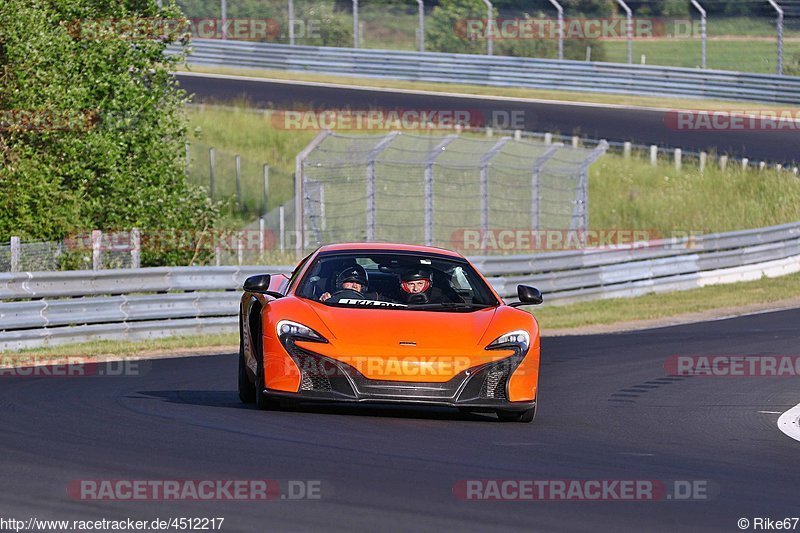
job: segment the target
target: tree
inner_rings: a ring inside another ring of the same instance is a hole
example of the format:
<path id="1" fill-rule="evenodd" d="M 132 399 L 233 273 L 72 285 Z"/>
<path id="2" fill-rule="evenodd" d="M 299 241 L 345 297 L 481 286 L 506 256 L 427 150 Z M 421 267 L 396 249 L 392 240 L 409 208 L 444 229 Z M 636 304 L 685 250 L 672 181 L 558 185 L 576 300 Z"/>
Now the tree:
<path id="1" fill-rule="evenodd" d="M 179 89 L 170 72 L 182 57 L 163 55 L 168 43 L 178 41 L 182 36 L 157 25 L 158 19 L 177 20 L 181 14 L 174 5 L 159 11 L 154 0 L 5 0 L 0 6 L 0 66 L 3 78 L 0 87 L 0 108 L 5 114 L 5 127 L 0 127 L 0 242 L 13 235 L 36 239 L 62 239 L 72 232 L 83 232 L 92 229 L 115 230 L 137 227 L 147 230 L 174 231 L 213 225 L 218 212 L 202 190 L 188 185 L 184 175 L 184 144 L 186 140 L 185 93 Z M 163 251 L 146 256 L 147 263 L 184 263 L 191 252 Z"/>

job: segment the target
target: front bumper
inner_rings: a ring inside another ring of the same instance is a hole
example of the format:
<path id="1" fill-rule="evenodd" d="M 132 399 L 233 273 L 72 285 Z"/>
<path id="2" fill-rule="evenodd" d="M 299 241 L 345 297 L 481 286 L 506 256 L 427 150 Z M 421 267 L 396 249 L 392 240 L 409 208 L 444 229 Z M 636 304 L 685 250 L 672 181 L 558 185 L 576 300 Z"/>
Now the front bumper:
<path id="1" fill-rule="evenodd" d="M 355 368 L 345 363 L 297 346 L 291 339 L 284 346 L 302 374 L 298 392 L 290 392 L 267 389 L 263 391 L 269 396 L 294 400 L 375 403 L 405 403 L 462 407 L 477 411 L 498 409 L 523 411 L 535 406 L 535 401 L 509 402 L 508 397 L 508 386 L 511 375 L 523 359 L 524 354 L 519 354 L 464 370 L 445 382 L 416 382 L 377 380 L 367 378 Z"/>

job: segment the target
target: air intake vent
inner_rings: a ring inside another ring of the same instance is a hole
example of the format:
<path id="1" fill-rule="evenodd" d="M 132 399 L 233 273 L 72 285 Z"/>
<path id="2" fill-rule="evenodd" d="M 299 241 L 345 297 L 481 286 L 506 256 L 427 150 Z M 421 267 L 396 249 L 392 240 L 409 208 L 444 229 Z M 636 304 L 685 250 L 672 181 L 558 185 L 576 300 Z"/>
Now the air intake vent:
<path id="1" fill-rule="evenodd" d="M 300 390 L 307 391 L 321 391 L 328 392 L 332 391 L 330 380 L 326 375 L 312 374 L 307 372 L 303 372 L 302 378 L 300 386 Z"/>
<path id="2" fill-rule="evenodd" d="M 499 399 L 506 399 L 506 383 L 508 376 L 508 369 L 504 367 L 498 367 L 488 371 L 484 380 L 480 395 L 484 398 Z"/>

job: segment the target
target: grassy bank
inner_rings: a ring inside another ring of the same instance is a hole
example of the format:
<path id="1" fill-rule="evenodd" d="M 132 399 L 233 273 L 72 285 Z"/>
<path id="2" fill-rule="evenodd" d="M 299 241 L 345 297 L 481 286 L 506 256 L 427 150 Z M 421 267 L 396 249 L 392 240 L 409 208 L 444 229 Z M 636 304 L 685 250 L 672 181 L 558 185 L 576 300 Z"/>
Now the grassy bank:
<path id="1" fill-rule="evenodd" d="M 732 39 L 718 38 L 707 41 L 707 68 L 714 69 L 774 74 L 776 70 L 776 44 L 774 39 Z M 671 66 L 693 68 L 701 66 L 701 43 L 698 39 L 670 39 L 638 40 L 633 43 L 632 61 L 637 64 L 641 62 L 641 56 L 645 55 L 646 64 L 657 66 Z M 627 43 L 623 41 L 607 41 L 603 44 L 608 62 L 627 63 Z M 792 56 L 800 53 L 800 42 L 787 40 L 784 44 L 784 56 L 787 63 Z"/>
<path id="2" fill-rule="evenodd" d="M 715 232 L 760 227 L 800 220 L 800 181 L 789 172 L 759 171 L 752 167 L 745 171 L 732 162 L 725 171 L 710 163 L 702 176 L 697 165 L 687 158 L 680 173 L 669 161 L 662 161 L 654 168 L 642 154 L 635 153 L 628 161 L 619 155 L 608 154 L 591 167 L 589 186 L 589 223 L 591 228 L 600 229 L 620 228 L 654 230 L 668 235 L 673 231 Z M 315 131 L 292 131 L 275 128 L 268 114 L 240 109 L 223 109 L 210 107 L 192 108 L 188 113 L 195 132 L 195 146 L 214 146 L 217 151 L 217 191 L 235 192 L 232 154 L 242 154 L 243 161 L 254 162 L 243 167 L 243 195 L 248 203 L 259 204 L 263 194 L 262 162 L 270 162 L 270 208 L 293 197 L 292 180 L 296 156 L 315 135 Z M 198 182 L 208 181 L 208 164 L 206 159 L 193 166 L 192 179 Z"/>

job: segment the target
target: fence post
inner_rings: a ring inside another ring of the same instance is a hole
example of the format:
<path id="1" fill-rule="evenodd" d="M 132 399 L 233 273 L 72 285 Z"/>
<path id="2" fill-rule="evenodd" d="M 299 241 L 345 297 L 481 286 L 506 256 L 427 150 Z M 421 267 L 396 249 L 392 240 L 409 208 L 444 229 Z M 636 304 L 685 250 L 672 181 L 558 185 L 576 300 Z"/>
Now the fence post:
<path id="1" fill-rule="evenodd" d="M 679 147 L 674 150 L 674 159 L 675 169 L 680 172 L 681 171 L 682 161 L 682 151 Z"/>
<path id="2" fill-rule="evenodd" d="M 577 228 L 572 228 L 580 231 L 582 245 L 586 247 L 586 233 L 588 229 L 588 168 L 607 151 L 609 145 L 606 140 L 601 140 L 598 144 L 581 164 L 579 186 L 579 196 L 576 207 L 577 211 L 577 217 L 573 216 L 573 220 L 570 224 L 576 223 Z"/>
<path id="3" fill-rule="evenodd" d="M 237 262 L 240 267 L 243 263 L 244 247 L 244 242 L 241 231 L 237 231 L 236 235 Z"/>
<path id="4" fill-rule="evenodd" d="M 482 0 L 487 8 L 487 55 L 493 55 L 493 39 L 494 41 L 493 30 L 494 20 L 493 5 L 489 0 Z"/>
<path id="5" fill-rule="evenodd" d="M 563 146 L 560 142 L 551 146 L 540 156 L 535 160 L 532 169 L 531 194 L 531 228 L 537 231 L 541 229 L 541 222 L 540 201 L 541 197 L 540 190 L 540 178 L 541 170 L 546 162 Z"/>
<path id="6" fill-rule="evenodd" d="M 264 163 L 264 208 L 261 212 L 266 216 L 269 211 L 269 164 Z"/>
<path id="7" fill-rule="evenodd" d="M 353 12 L 353 30 L 354 48 L 359 49 L 359 17 L 358 13 L 359 7 L 358 0 L 352 0 Z"/>
<path id="8" fill-rule="evenodd" d="M 778 75 L 783 75 L 783 35 L 784 13 L 783 9 L 777 4 L 775 0 L 767 0 L 777 13 L 776 25 L 777 49 L 777 65 L 776 70 Z"/>
<path id="9" fill-rule="evenodd" d="M 367 157 L 366 174 L 366 238 L 367 242 L 371 242 L 375 240 L 376 220 L 376 214 L 375 183 L 376 179 L 375 170 L 376 159 L 389 145 L 392 141 L 400 132 L 394 131 L 388 134 L 380 141 L 376 144 Z"/>
<path id="10" fill-rule="evenodd" d="M 210 197 L 213 199 L 215 195 L 215 152 L 213 147 L 210 147 L 209 150 L 210 178 Z"/>
<path id="11" fill-rule="evenodd" d="M 658 149 L 657 145 L 651 145 L 650 150 L 650 163 L 653 167 L 657 165 L 657 155 Z"/>
<path id="12" fill-rule="evenodd" d="M 419 51 L 424 53 L 425 49 L 425 34 L 424 11 L 424 5 L 423 0 L 417 0 L 418 8 L 418 21 L 419 43 Z"/>
<path id="13" fill-rule="evenodd" d="M 552 133 L 545 133 L 544 138 L 544 142 L 547 146 L 548 145 L 552 144 Z"/>
<path id="14" fill-rule="evenodd" d="M 264 217 L 259 217 L 259 247 L 260 257 L 264 257 L 266 247 L 265 236 L 266 226 Z"/>
<path id="15" fill-rule="evenodd" d="M 558 39 L 558 59 L 563 61 L 563 46 L 564 26 L 563 15 L 564 11 L 562 6 L 555 0 L 549 0 L 552 5 L 557 9 Z"/>
<path id="16" fill-rule="evenodd" d="M 707 158 L 707 154 L 704 150 L 700 152 L 699 162 L 699 166 L 700 174 L 704 174 L 704 170 L 706 165 Z"/>
<path id="17" fill-rule="evenodd" d="M 747 170 L 748 166 L 749 160 L 748 158 L 742 158 L 742 162 L 741 160 L 742 166 L 742 171 Z"/>
<path id="18" fill-rule="evenodd" d="M 617 3 L 625 10 L 626 14 L 626 26 L 627 48 L 627 60 L 628 64 L 632 64 L 632 38 L 633 40 L 632 31 L 633 27 L 632 20 L 632 11 L 629 7 L 624 0 L 617 0 Z"/>
<path id="19" fill-rule="evenodd" d="M 295 161 L 294 187 L 295 191 L 295 236 L 297 241 L 295 244 L 297 259 L 299 260 L 305 247 L 304 214 L 305 201 L 304 197 L 305 191 L 305 180 L 304 163 L 309 154 L 327 137 L 332 134 L 331 130 L 323 130 L 296 156 Z"/>
<path id="20" fill-rule="evenodd" d="M 91 235 L 92 245 L 92 270 L 98 270 L 102 269 L 102 231 L 98 230 L 93 230 Z"/>
<path id="21" fill-rule="evenodd" d="M 489 200 L 489 165 L 492 159 L 503 147 L 507 142 L 511 140 L 511 137 L 502 137 L 490 150 L 482 155 L 480 162 L 480 182 L 479 186 L 480 190 L 480 223 L 483 236 L 489 231 L 489 213 L 490 209 Z"/>
<path id="22" fill-rule="evenodd" d="M 705 9 L 695 0 L 690 0 L 691 4 L 697 9 L 701 17 L 700 25 L 701 39 L 701 68 L 705 69 L 707 64 L 707 37 L 706 18 L 707 14 Z"/>
<path id="23" fill-rule="evenodd" d="M 631 156 L 632 143 L 628 141 L 625 141 L 623 145 L 623 157 L 628 160 Z"/>
<path id="24" fill-rule="evenodd" d="M 279 213 L 279 244 L 280 250 L 282 253 L 285 249 L 285 210 L 284 205 L 280 205 L 278 209 Z"/>
<path id="25" fill-rule="evenodd" d="M 241 211 L 242 209 L 241 182 L 241 160 L 240 155 L 236 154 L 235 157 L 235 173 L 236 189 L 237 205 Z"/>
<path id="26" fill-rule="evenodd" d="M 727 165 L 728 160 L 728 156 L 727 155 L 723 155 L 719 157 L 719 165 L 721 170 L 725 170 Z"/>
<path id="27" fill-rule="evenodd" d="M 20 271 L 20 255 L 21 249 L 20 238 L 16 236 L 12 236 L 10 240 L 11 264 L 11 272 L 15 273 Z"/>
<path id="28" fill-rule="evenodd" d="M 289 33 L 289 44 L 293 46 L 295 44 L 294 25 L 295 24 L 294 17 L 294 5 L 293 0 L 288 0 L 288 11 Z"/>
<path id="29" fill-rule="evenodd" d="M 447 146 L 459 136 L 452 134 L 447 136 L 429 152 L 426 158 L 424 170 L 424 237 L 426 245 L 431 246 L 433 243 L 433 165 L 437 157 L 445 150 Z"/>
<path id="30" fill-rule="evenodd" d="M 227 39 L 227 0 L 221 0 L 221 13 L 222 35 L 222 39 L 225 40 Z"/>
<path id="31" fill-rule="evenodd" d="M 137 269 L 141 267 L 141 239 L 140 230 L 137 228 L 132 228 L 131 233 L 131 268 L 135 268 Z"/>
<path id="32" fill-rule="evenodd" d="M 571 144 L 573 148 L 577 148 L 579 147 L 580 139 L 578 136 L 572 136 L 571 140 Z"/>

